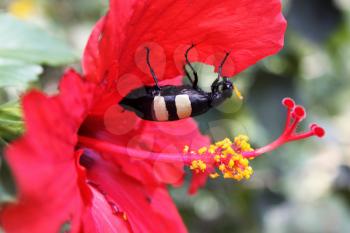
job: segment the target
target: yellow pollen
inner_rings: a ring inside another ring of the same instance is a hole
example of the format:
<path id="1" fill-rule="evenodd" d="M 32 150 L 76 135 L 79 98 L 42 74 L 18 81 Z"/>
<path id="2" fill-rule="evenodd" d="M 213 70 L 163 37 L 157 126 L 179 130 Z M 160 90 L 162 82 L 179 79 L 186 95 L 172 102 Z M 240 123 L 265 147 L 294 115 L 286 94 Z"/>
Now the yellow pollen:
<path id="1" fill-rule="evenodd" d="M 188 153 L 189 151 L 189 147 L 190 146 L 186 145 L 183 150 L 183 153 Z"/>
<path id="2" fill-rule="evenodd" d="M 233 168 L 235 163 L 233 159 L 230 159 L 229 164 L 228 163 L 229 168 L 233 169 L 231 168 Z"/>
<path id="3" fill-rule="evenodd" d="M 203 147 L 199 149 L 198 152 L 201 156 L 203 154 L 207 151 L 207 147 Z"/>
<path id="4" fill-rule="evenodd" d="M 238 88 L 234 85 L 233 84 L 234 90 L 234 92 L 237 97 L 241 100 L 245 99 L 244 98 Z"/>
<path id="5" fill-rule="evenodd" d="M 202 147 L 196 152 L 191 151 L 191 154 L 204 156 L 202 157 L 207 159 L 205 161 L 201 160 L 195 160 L 191 161 L 190 168 L 193 171 L 197 173 L 203 173 L 207 172 L 210 177 L 214 179 L 220 176 L 220 172 L 225 179 L 233 179 L 239 181 L 243 179 L 249 179 L 253 173 L 253 169 L 249 165 L 249 159 L 245 158 L 242 154 L 242 152 L 253 151 L 253 149 L 249 143 L 249 138 L 245 135 L 239 135 L 234 138 L 233 142 L 227 138 L 214 144 L 207 147 Z M 188 147 L 185 147 L 184 151 L 188 151 Z M 208 159 L 212 158 L 211 163 Z"/>
<path id="6" fill-rule="evenodd" d="M 212 173 L 208 176 L 210 176 L 210 178 L 215 179 L 219 177 L 220 175 L 217 173 Z"/>
<path id="7" fill-rule="evenodd" d="M 225 171 L 224 176 L 225 179 L 233 178 L 235 177 L 231 174 L 233 173 L 226 172 Z"/>
<path id="8" fill-rule="evenodd" d="M 236 137 L 235 136 L 234 142 L 237 147 L 241 149 L 241 151 L 245 152 L 250 151 L 252 151 L 253 150 L 250 145 L 249 142 L 249 138 L 245 135 L 240 135 Z"/>
<path id="9" fill-rule="evenodd" d="M 247 167 L 249 165 L 249 161 L 246 159 L 241 159 L 240 162 L 244 167 Z"/>
<path id="10" fill-rule="evenodd" d="M 224 170 L 225 172 L 226 166 L 224 164 L 220 164 L 222 165 L 219 165 L 219 170 L 223 172 Z"/>
<path id="11" fill-rule="evenodd" d="M 215 145 L 210 145 L 209 150 L 208 149 L 209 153 L 214 154 L 217 148 Z"/>
<path id="12" fill-rule="evenodd" d="M 190 168 L 192 170 L 198 173 L 201 172 L 205 172 L 207 165 L 201 160 L 195 160 L 193 161 L 192 162 Z"/>

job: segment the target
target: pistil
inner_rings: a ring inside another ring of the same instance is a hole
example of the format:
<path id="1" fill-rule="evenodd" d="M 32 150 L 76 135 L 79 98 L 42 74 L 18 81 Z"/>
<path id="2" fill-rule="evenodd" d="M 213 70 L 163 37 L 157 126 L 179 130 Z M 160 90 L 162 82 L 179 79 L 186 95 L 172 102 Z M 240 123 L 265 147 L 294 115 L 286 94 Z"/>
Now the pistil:
<path id="1" fill-rule="evenodd" d="M 296 132 L 300 123 L 306 116 L 306 111 L 302 106 L 296 105 L 294 101 L 290 98 L 286 98 L 281 102 L 287 110 L 286 122 L 284 130 L 280 137 L 271 143 L 263 147 L 254 150 L 249 143 L 249 138 L 245 135 L 239 135 L 232 141 L 227 138 L 212 145 L 202 147 L 197 150 L 192 150 L 189 146 L 185 146 L 182 153 L 173 154 L 150 152 L 144 153 L 143 151 L 114 144 L 96 139 L 83 136 L 79 136 L 79 143 L 81 147 L 103 152 L 117 156 L 128 156 L 133 158 L 172 163 L 175 162 L 181 162 L 188 166 L 194 173 L 207 173 L 211 178 L 215 178 L 219 177 L 221 172 L 223 177 L 237 180 L 248 179 L 252 175 L 253 170 L 249 165 L 249 160 L 253 159 L 263 154 L 271 151 L 289 142 L 308 138 L 313 136 L 322 137 L 325 135 L 325 130 L 316 124 L 311 124 L 309 131 L 301 133 Z"/>

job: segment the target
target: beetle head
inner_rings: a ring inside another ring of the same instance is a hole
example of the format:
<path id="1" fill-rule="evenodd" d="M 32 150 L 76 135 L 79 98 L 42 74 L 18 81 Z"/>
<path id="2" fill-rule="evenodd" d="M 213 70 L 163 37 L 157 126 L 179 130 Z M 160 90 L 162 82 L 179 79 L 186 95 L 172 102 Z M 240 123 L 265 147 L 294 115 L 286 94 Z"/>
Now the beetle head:
<path id="1" fill-rule="evenodd" d="M 222 89 L 222 93 L 224 97 L 229 98 L 232 96 L 233 92 L 233 85 L 231 81 L 226 77 L 224 77 L 223 80 Z"/>

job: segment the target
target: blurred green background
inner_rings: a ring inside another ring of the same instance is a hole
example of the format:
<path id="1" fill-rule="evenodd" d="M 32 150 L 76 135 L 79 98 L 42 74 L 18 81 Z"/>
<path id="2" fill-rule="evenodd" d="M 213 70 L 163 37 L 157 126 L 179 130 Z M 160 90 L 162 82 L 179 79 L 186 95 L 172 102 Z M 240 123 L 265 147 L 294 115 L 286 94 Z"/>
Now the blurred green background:
<path id="1" fill-rule="evenodd" d="M 292 97 L 308 109 L 308 118 L 304 124 L 306 130 L 309 123 L 318 122 L 327 129 L 327 136 L 321 140 L 315 139 L 292 143 L 251 162 L 256 174 L 248 181 L 236 182 L 220 179 L 209 181 L 206 187 L 195 196 L 187 196 L 185 187 L 180 189 L 171 189 L 172 194 L 191 233 L 210 233 L 215 232 L 234 233 L 350 233 L 350 227 L 350 29 L 350 0 L 285 0 L 282 5 L 289 24 L 286 36 L 285 47 L 278 55 L 268 58 L 234 78 L 246 98 L 243 103 L 233 98 L 224 105 L 197 119 L 202 130 L 216 140 L 242 133 L 248 134 L 255 147 L 262 146 L 277 137 L 282 130 L 285 117 L 284 109 L 279 102 L 286 96 Z M 107 1 L 83 0 L 24 0 L 12 1 L 0 0 L 0 9 L 3 9 L 0 18 L 0 131 L 0 141 L 4 145 L 21 133 L 20 111 L 14 102 L 23 91 L 29 87 L 39 87 L 50 93 L 56 93 L 56 85 L 65 66 L 70 65 L 79 69 L 79 59 L 93 25 L 107 8 Z M 19 51 L 12 51 L 10 56 L 6 52 L 5 33 L 14 31 L 19 28 L 13 38 L 20 37 L 22 30 L 33 31 L 46 38 L 47 43 L 33 43 Z M 13 187 L 4 180 L 0 180 L 3 188 L 0 193 L 9 193 L 8 197 L 2 195 L 1 200 L 10 198 Z M 3 16 L 5 12 L 9 12 L 20 20 L 30 24 L 21 29 L 21 23 Z M 204 73 L 209 73 L 210 67 L 196 66 Z M 52 44 L 58 44 L 59 51 L 52 50 Z M 200 85 L 208 86 L 211 82 L 207 80 Z M 47 56 L 42 58 L 43 51 L 47 51 Z M 19 72 L 16 76 L 12 74 L 12 70 Z M 13 26 L 4 26 L 5 21 Z M 1 173 L 9 173 L 2 168 Z M 33 56 L 28 57 L 28 50 Z"/>

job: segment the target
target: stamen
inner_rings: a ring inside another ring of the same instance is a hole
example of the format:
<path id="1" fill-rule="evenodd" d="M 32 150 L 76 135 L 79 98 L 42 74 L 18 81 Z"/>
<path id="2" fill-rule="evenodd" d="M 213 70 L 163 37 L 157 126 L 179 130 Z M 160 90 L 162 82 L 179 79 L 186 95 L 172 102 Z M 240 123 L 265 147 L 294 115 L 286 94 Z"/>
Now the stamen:
<path id="1" fill-rule="evenodd" d="M 323 137 L 325 134 L 325 130 L 317 124 L 312 124 L 308 132 L 298 133 L 296 130 L 300 123 L 306 116 L 306 112 L 304 108 L 295 104 L 293 100 L 289 98 L 285 98 L 282 102 L 287 109 L 286 126 L 281 136 L 271 143 L 263 147 L 254 150 L 249 143 L 249 138 L 245 135 L 239 135 L 232 141 L 227 138 L 206 147 L 202 147 L 197 150 L 192 150 L 189 146 L 185 146 L 182 154 L 171 154 L 150 152 L 146 153 L 142 151 L 120 145 L 113 144 L 108 142 L 82 136 L 79 136 L 79 146 L 83 148 L 87 148 L 108 154 L 112 156 L 117 156 L 121 155 L 141 159 L 170 163 L 177 162 L 181 162 L 188 166 L 196 174 L 202 173 L 207 174 L 214 179 L 221 175 L 225 178 L 238 180 L 249 179 L 253 173 L 253 169 L 249 165 L 249 160 L 271 151 L 289 142 L 308 138 L 312 136 Z"/>
<path id="2" fill-rule="evenodd" d="M 219 173 L 221 173 L 224 178 L 229 179 L 241 180 L 244 179 L 249 179 L 253 172 L 253 169 L 249 165 L 248 159 L 244 158 L 242 154 L 244 152 L 249 152 L 253 151 L 249 143 L 249 138 L 244 135 L 240 135 L 235 137 L 233 142 L 227 138 L 209 146 L 209 149 L 203 147 L 196 151 L 187 152 L 187 156 L 191 157 L 201 155 L 204 159 L 193 160 L 190 168 L 193 172 L 197 173 L 208 173 L 210 177 L 214 179 L 220 176 Z"/>
<path id="3" fill-rule="evenodd" d="M 291 112 L 295 105 L 295 103 L 293 99 L 289 98 L 285 98 L 282 100 L 282 104 L 287 108 L 287 116 L 285 125 L 285 129 L 283 130 L 286 130 L 290 124 L 290 122 Z"/>
<path id="4" fill-rule="evenodd" d="M 240 180 L 244 178 L 248 179 L 253 174 L 253 170 L 249 165 L 249 161 L 246 159 L 252 159 L 265 153 L 273 150 L 289 142 L 304 139 L 312 136 L 323 137 L 325 134 L 325 130 L 317 124 L 312 124 L 309 131 L 302 133 L 297 133 L 296 130 L 300 123 L 306 116 L 306 111 L 302 106 L 296 105 L 294 101 L 290 98 L 286 98 L 281 102 L 287 109 L 286 125 L 284 130 L 280 137 L 271 143 L 261 148 L 254 150 L 250 146 L 248 137 L 244 135 L 240 135 L 235 138 L 233 143 L 228 139 L 218 142 L 210 146 L 211 148 L 215 147 L 211 154 L 213 158 L 212 161 L 202 159 L 201 162 L 206 161 L 206 169 L 202 170 L 195 167 L 190 167 L 190 169 L 197 173 L 200 172 L 207 172 L 211 178 L 216 178 L 220 175 L 215 171 L 215 167 L 222 173 L 224 178 L 231 178 L 236 180 Z M 194 154 L 203 156 L 202 150 L 199 150 Z M 191 153 L 193 156 L 193 151 Z M 208 155 L 208 153 L 204 155 Z"/>

